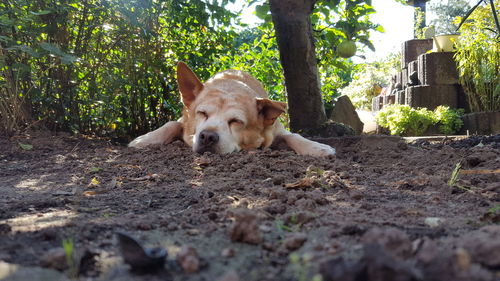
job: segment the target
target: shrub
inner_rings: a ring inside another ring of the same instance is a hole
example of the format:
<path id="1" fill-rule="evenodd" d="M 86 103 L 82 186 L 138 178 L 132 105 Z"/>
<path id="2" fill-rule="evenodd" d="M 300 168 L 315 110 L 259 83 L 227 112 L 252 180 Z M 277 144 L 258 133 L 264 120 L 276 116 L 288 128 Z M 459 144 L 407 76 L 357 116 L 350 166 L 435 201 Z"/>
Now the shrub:
<path id="1" fill-rule="evenodd" d="M 456 132 L 463 126 L 463 122 L 461 118 L 464 112 L 462 109 L 453 110 L 446 106 L 438 106 L 434 111 L 434 117 L 435 121 L 438 125 L 441 132 L 445 134 L 452 134 Z"/>
<path id="2" fill-rule="evenodd" d="M 460 29 L 461 33 L 457 45 L 457 50 L 454 55 L 458 68 L 460 76 L 460 82 L 463 86 L 472 112 L 500 110 L 500 43 L 498 35 L 494 28 L 495 27 L 494 18 L 488 5 L 478 6 L 474 11 Z M 500 0 L 495 1 L 496 10 L 500 5 Z"/>
<path id="3" fill-rule="evenodd" d="M 412 108 L 408 105 L 390 105 L 385 107 L 377 113 L 376 118 L 378 124 L 383 127 L 389 129 L 390 133 L 394 135 L 419 136 L 424 134 L 431 125 L 437 125 L 440 131 L 445 134 L 452 134 L 459 130 L 463 124 L 461 117 L 463 114 L 463 110 L 459 109 L 458 110 L 452 109 L 446 106 L 439 106 L 433 111 L 423 108 L 416 109 Z"/>

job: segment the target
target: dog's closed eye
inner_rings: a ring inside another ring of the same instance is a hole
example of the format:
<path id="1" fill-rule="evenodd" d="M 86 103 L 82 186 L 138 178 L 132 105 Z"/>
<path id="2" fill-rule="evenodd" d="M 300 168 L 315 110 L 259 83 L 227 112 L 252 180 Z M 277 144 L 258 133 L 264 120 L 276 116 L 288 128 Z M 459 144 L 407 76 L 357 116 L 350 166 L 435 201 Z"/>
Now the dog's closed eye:
<path id="1" fill-rule="evenodd" d="M 241 120 L 236 118 L 231 118 L 230 120 L 229 118 L 228 124 L 229 126 L 236 125 L 242 125 L 245 123 Z"/>
<path id="2" fill-rule="evenodd" d="M 205 119 L 208 119 L 208 114 L 204 111 L 197 111 L 197 113 L 196 111 L 197 115 L 201 116 Z"/>

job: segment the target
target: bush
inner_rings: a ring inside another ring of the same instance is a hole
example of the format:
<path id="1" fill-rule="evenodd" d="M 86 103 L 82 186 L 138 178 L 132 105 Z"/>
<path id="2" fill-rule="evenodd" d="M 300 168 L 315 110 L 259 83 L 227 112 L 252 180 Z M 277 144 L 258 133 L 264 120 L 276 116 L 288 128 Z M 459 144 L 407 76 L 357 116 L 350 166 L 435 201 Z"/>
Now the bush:
<path id="1" fill-rule="evenodd" d="M 470 16 L 460 29 L 461 33 L 457 45 L 457 50 L 454 57 L 457 64 L 460 76 L 460 82 L 464 88 L 472 112 L 491 111 L 495 111 L 500 110 L 500 43 L 498 34 L 495 30 L 495 24 L 493 15 L 488 5 L 483 5 L 478 7 Z M 497 10 L 500 6 L 500 1 L 496 0 L 495 5 Z"/>
<path id="2" fill-rule="evenodd" d="M 424 134 L 431 125 L 437 125 L 440 131 L 445 134 L 452 134 L 458 131 L 463 124 L 461 117 L 464 114 L 462 109 L 455 110 L 445 106 L 439 106 L 433 111 L 423 108 L 416 109 L 412 108 L 408 105 L 390 105 L 385 107 L 377 113 L 376 118 L 378 124 L 383 127 L 389 129 L 390 133 L 394 135 L 419 136 Z"/>
<path id="3" fill-rule="evenodd" d="M 453 110 L 446 106 L 438 106 L 434 111 L 434 120 L 438 125 L 441 132 L 445 134 L 452 134 L 458 131 L 463 125 L 462 117 L 464 112 L 463 109 Z"/>

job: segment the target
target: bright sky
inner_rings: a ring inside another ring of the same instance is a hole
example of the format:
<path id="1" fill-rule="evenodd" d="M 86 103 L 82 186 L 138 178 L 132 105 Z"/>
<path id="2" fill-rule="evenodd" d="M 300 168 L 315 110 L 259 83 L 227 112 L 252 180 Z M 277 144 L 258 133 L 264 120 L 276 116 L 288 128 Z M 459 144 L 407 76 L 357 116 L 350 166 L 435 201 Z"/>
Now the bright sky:
<path id="1" fill-rule="evenodd" d="M 384 27 L 386 33 L 374 32 L 371 33 L 371 39 L 377 50 L 373 52 L 367 49 L 365 55 L 367 63 L 368 62 L 384 57 L 391 53 L 400 51 L 402 42 L 413 39 L 413 23 L 414 11 L 413 7 L 398 3 L 394 0 L 372 0 L 373 6 L 377 12 L 371 15 L 372 22 L 380 24 Z M 254 8 L 252 7 L 243 11 L 242 19 L 245 23 L 254 24 L 261 21 L 254 14 Z M 233 7 L 237 7 L 242 8 L 244 0 L 237 0 Z M 428 12 L 427 15 L 427 23 L 436 15 Z M 426 4 L 429 11 L 429 4 L 443 1 L 441 0 L 432 0 Z M 366 60 L 360 58 L 355 58 L 355 62 L 361 63 Z M 473 5 L 478 0 L 468 0 Z"/>

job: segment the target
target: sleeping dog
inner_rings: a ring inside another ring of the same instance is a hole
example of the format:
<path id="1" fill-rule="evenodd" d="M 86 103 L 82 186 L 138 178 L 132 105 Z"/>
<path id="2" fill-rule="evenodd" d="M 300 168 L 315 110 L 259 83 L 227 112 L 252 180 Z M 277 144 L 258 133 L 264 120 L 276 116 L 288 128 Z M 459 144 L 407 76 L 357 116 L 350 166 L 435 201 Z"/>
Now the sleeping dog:
<path id="1" fill-rule="evenodd" d="M 260 82 L 247 73 L 236 70 L 228 70 L 218 73 L 203 84 L 190 68 L 184 62 L 179 62 L 177 66 L 177 81 L 184 105 L 182 118 L 177 121 L 168 122 L 158 129 L 136 138 L 128 146 L 138 148 L 154 144 L 167 144 L 176 139 L 181 138 L 198 153 L 210 152 L 224 154 L 238 151 L 269 147 L 276 140 L 281 139 L 292 149 L 300 155 L 323 156 L 335 155 L 335 149 L 327 145 L 309 140 L 297 134 L 288 132 L 277 119 L 286 109 L 286 103 L 270 100 Z"/>

